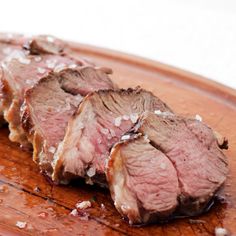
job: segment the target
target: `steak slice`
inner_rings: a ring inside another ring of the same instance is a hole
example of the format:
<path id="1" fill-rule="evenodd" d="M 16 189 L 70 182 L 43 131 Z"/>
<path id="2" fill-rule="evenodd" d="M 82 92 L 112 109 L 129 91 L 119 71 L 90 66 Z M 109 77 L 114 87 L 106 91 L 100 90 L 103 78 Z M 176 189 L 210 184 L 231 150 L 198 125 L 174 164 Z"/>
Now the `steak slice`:
<path id="1" fill-rule="evenodd" d="M 219 147 L 218 141 L 213 132 L 208 126 L 197 120 L 184 118 L 179 116 L 167 115 L 158 111 L 158 115 L 146 112 L 143 116 L 139 123 L 136 127 L 136 131 L 145 134 L 151 140 L 151 144 L 167 156 L 174 166 L 177 172 L 181 193 L 179 197 L 180 207 L 179 205 L 178 213 L 190 216 L 193 216 L 201 213 L 212 199 L 214 195 L 225 182 L 228 171 L 228 164 L 225 156 Z"/>
<path id="2" fill-rule="evenodd" d="M 105 163 L 109 155 L 110 148 L 117 142 L 119 141 L 120 137 L 132 127 L 142 113 L 147 110 L 153 111 L 157 109 L 163 111 L 172 111 L 163 102 L 151 93 L 138 88 L 136 89 L 119 90 L 111 91 L 113 90 L 100 91 L 89 94 L 80 105 L 78 110 L 69 123 L 67 129 L 65 137 L 59 146 L 54 158 L 54 166 L 53 180 L 58 182 L 77 177 L 88 177 L 90 181 L 90 176 L 97 182 L 104 182 Z"/>
<path id="3" fill-rule="evenodd" d="M 28 55 L 26 51 L 20 51 L 18 50 L 11 53 L 2 64 L 2 71 L 0 79 L 1 89 L 0 95 L 1 95 L 0 99 L 2 102 L 2 106 L 5 120 L 9 123 L 10 134 L 9 137 L 11 141 L 20 143 L 24 146 L 28 146 L 28 142 L 26 138 L 25 134 L 21 126 L 20 119 L 20 108 L 22 104 L 25 91 L 32 87 L 35 83 L 52 71 L 57 71 L 67 67 L 73 66 L 73 67 L 78 65 L 77 62 L 68 58 L 57 55 L 53 55 L 45 54 L 40 56 L 36 56 Z"/>
<path id="4" fill-rule="evenodd" d="M 171 161 L 162 152 L 155 148 L 149 143 L 150 141 L 144 136 L 132 137 L 117 144 L 112 148 L 108 163 L 106 175 L 111 194 L 116 208 L 124 218 L 128 219 L 130 224 L 144 224 L 167 219 L 175 210 L 178 204 L 179 188 L 177 173 Z"/>
<path id="5" fill-rule="evenodd" d="M 56 150 L 59 143 L 63 139 L 68 121 L 77 108 L 83 97 L 81 97 L 93 90 L 100 89 L 113 89 L 114 86 L 107 74 L 92 67 L 79 67 L 76 69 L 66 69 L 58 73 L 52 73 L 42 79 L 32 88 L 26 91 L 24 103 L 22 107 L 22 121 L 23 127 L 26 132 L 29 141 L 33 144 L 34 152 L 34 159 L 39 165 L 42 171 L 50 177 L 52 170 L 51 163 L 53 155 Z"/>
<path id="6" fill-rule="evenodd" d="M 23 45 L 25 49 L 29 50 L 31 54 L 60 54 L 64 53 L 64 49 L 66 49 L 66 45 L 67 46 L 65 42 L 59 39 L 49 35 L 37 35 L 39 36 L 35 36 L 30 39 L 27 40 Z"/>

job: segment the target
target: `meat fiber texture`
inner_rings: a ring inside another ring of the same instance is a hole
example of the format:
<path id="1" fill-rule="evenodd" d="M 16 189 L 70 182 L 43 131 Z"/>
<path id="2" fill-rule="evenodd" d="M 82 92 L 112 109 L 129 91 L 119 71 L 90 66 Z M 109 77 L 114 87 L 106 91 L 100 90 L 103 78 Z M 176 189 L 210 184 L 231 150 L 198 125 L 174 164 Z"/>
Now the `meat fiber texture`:
<path id="1" fill-rule="evenodd" d="M 11 141 L 20 143 L 21 145 L 25 146 L 29 145 L 27 139 L 21 126 L 20 117 L 20 108 L 23 102 L 25 92 L 41 79 L 46 76 L 51 72 L 60 70 L 66 67 L 79 66 L 75 61 L 59 55 L 44 54 L 39 56 L 27 55 L 27 51 L 15 51 L 9 55 L 9 56 L 2 64 L 2 74 L 0 79 L 1 83 L 1 98 L 3 111 L 4 115 L 4 119 L 8 122 L 10 131 L 9 137 Z"/>
<path id="2" fill-rule="evenodd" d="M 212 130 L 200 121 L 193 119 L 189 119 L 164 112 L 157 111 L 156 114 L 150 112 L 146 112 L 139 121 L 133 131 L 139 134 L 137 138 L 132 138 L 132 134 L 129 134 L 130 138 L 125 141 L 119 143 L 113 147 L 108 163 L 107 174 L 107 178 L 113 200 L 117 209 L 123 216 L 129 220 L 130 224 L 143 224 L 168 219 L 174 216 L 194 216 L 203 212 L 209 204 L 215 194 L 225 182 L 228 169 L 227 159 L 219 147 L 218 141 Z"/>
<path id="3" fill-rule="evenodd" d="M 104 184 L 104 179 L 105 164 L 108 157 L 110 149 L 120 138 L 127 131 L 135 124 L 138 118 L 143 112 L 148 110 L 151 111 L 157 110 L 166 111 L 171 111 L 166 104 L 152 94 L 152 93 L 139 88 L 135 89 L 122 90 L 105 90 L 92 93 L 85 97 L 79 108 L 69 123 L 63 140 L 59 145 L 58 149 L 54 157 L 54 167 L 53 180 L 57 182 L 64 182 L 73 178 L 83 177 L 87 178 L 87 181 L 91 182 L 91 179 Z"/>
<path id="4" fill-rule="evenodd" d="M 42 79 L 30 89 L 26 92 L 23 106 L 22 107 L 22 115 L 21 120 L 25 132 L 26 132 L 28 140 L 33 144 L 34 154 L 34 161 L 38 163 L 43 173 L 50 177 L 52 172 L 52 163 L 53 156 L 57 149 L 59 142 L 63 140 L 66 128 L 69 120 L 77 109 L 83 97 L 92 91 L 95 91 L 101 89 L 114 89 L 115 87 L 107 74 L 102 70 L 87 66 L 71 69 L 65 69 L 58 73 L 52 73 Z"/>

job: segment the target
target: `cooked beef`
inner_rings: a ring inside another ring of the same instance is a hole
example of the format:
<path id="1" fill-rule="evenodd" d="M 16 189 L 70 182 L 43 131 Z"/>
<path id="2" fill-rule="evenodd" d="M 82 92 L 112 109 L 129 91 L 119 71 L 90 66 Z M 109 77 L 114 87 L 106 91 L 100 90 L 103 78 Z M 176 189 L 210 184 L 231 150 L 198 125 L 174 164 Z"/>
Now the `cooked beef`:
<path id="1" fill-rule="evenodd" d="M 155 148 L 149 143 L 150 141 L 144 136 L 138 136 L 136 137 L 131 137 L 124 141 L 117 144 L 112 148 L 108 164 L 107 173 L 107 179 L 113 200 L 116 208 L 124 217 L 128 219 L 130 224 L 144 224 L 163 220 L 169 217 L 175 210 L 178 204 L 179 188 L 178 179 L 176 171 L 170 160 L 162 152 Z"/>
<path id="2" fill-rule="evenodd" d="M 20 35 L 4 34 L 0 33 L 0 63 L 14 51 L 17 51 L 21 49 L 22 40 L 22 36 Z M 4 123 L 3 113 L 2 102 L 0 98 L 0 126 L 3 122 Z M 2 70 L 0 66 L 0 79 L 2 75 Z M 1 80 L 0 82 L 0 88 L 2 87 Z"/>
<path id="3" fill-rule="evenodd" d="M 181 193 L 179 197 L 179 201 L 180 205 L 178 211 L 181 214 L 192 216 L 201 213 L 224 182 L 228 171 L 228 166 L 226 157 L 220 149 L 216 138 L 213 131 L 208 126 L 197 120 L 184 118 L 179 116 L 169 115 L 159 112 L 158 115 L 151 113 L 146 113 L 137 126 L 137 132 L 140 132 L 148 136 L 151 141 L 152 145 L 165 154 L 173 164 L 177 172 Z"/>
<path id="4" fill-rule="evenodd" d="M 28 146 L 28 143 L 23 130 L 22 131 L 20 120 L 20 109 L 25 91 L 34 85 L 38 81 L 43 77 L 47 75 L 51 71 L 58 71 L 66 67 L 75 66 L 76 62 L 73 60 L 57 55 L 52 55 L 46 54 L 38 56 L 27 55 L 27 51 L 13 51 L 6 59 L 2 64 L 2 74 L 0 80 L 1 86 L 0 99 L 2 102 L 5 120 L 9 123 L 10 137 L 11 141 L 18 142 L 24 146 Z"/>
<path id="5" fill-rule="evenodd" d="M 119 90 L 114 91 L 110 90 L 94 92 L 90 94 L 84 99 L 76 113 L 70 121 L 68 125 L 65 137 L 63 141 L 59 146 L 54 158 L 55 166 L 53 176 L 53 180 L 58 181 L 69 179 L 73 177 L 96 177 L 95 173 L 104 177 L 105 163 L 109 155 L 110 148 L 119 140 L 121 136 L 131 128 L 137 120 L 139 115 L 148 110 L 152 111 L 157 110 L 166 111 L 171 111 L 163 102 L 151 93 L 138 88 L 137 89 Z"/>
<path id="6" fill-rule="evenodd" d="M 50 176 L 52 171 L 51 164 L 53 155 L 57 148 L 59 142 L 63 139 L 68 121 L 81 101 L 83 96 L 92 91 L 99 89 L 113 89 L 114 86 L 107 74 L 92 67 L 79 67 L 75 69 L 66 69 L 58 73 L 52 73 L 38 82 L 34 87 L 28 90 L 25 95 L 24 105 L 22 107 L 22 121 L 23 127 L 27 134 L 29 141 L 33 144 L 34 152 L 34 160 L 39 164 L 42 171 Z"/>
<path id="7" fill-rule="evenodd" d="M 63 41 L 59 39 L 52 36 L 46 35 L 41 35 L 33 37 L 32 38 L 32 39 L 27 40 L 24 45 L 24 49 L 25 48 L 30 51 L 31 54 L 62 54 L 66 46 L 66 43 Z"/>

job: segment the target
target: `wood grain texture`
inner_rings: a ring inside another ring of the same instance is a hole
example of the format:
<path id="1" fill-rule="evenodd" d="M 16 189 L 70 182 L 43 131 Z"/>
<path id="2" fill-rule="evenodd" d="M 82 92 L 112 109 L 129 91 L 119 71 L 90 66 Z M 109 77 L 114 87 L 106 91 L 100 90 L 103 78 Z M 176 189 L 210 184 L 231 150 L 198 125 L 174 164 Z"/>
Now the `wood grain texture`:
<path id="1" fill-rule="evenodd" d="M 159 224 L 142 227 L 131 227 L 121 219 L 114 207 L 108 191 L 95 186 L 88 186 L 79 180 L 68 186 L 52 186 L 39 172 L 31 157 L 31 153 L 23 151 L 15 144 L 8 141 L 8 128 L 2 128 L 0 132 L 0 235 L 130 235 L 213 235 L 215 227 L 226 227 L 231 233 L 236 233 L 236 172 L 236 91 L 199 76 L 155 62 L 140 58 L 102 49 L 71 43 L 75 56 L 79 55 L 91 59 L 99 65 L 111 67 L 114 72 L 112 79 L 121 87 L 134 87 L 139 85 L 146 89 L 150 90 L 170 105 L 178 113 L 192 117 L 199 113 L 206 123 L 229 139 L 229 150 L 225 152 L 229 160 L 230 172 L 222 195 L 226 195 L 226 204 L 217 204 L 207 213 L 201 216 L 189 219 L 180 219 L 164 224 Z M 84 200 L 93 200 L 93 207 L 87 210 L 89 217 L 74 217 L 69 214 L 77 202 Z M 28 222 L 23 230 L 16 227 L 16 221 Z M 101 204 L 105 204 L 105 209 L 101 209 Z"/>

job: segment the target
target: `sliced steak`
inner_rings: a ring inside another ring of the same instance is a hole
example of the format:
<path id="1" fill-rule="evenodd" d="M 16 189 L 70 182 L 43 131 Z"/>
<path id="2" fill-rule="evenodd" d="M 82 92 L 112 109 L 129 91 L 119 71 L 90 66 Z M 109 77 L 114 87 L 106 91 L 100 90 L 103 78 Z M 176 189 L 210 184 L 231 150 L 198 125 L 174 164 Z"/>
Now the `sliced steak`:
<path id="1" fill-rule="evenodd" d="M 228 164 L 225 156 L 218 146 L 218 141 L 215 136 L 213 130 L 198 120 L 185 118 L 158 112 L 158 115 L 151 113 L 145 113 L 136 128 L 136 131 L 145 134 L 151 141 L 152 145 L 165 154 L 173 164 L 177 172 L 181 193 L 179 197 L 180 205 L 178 211 L 181 214 L 192 216 L 201 213 L 225 181 L 228 170 Z"/>
<path id="2" fill-rule="evenodd" d="M 21 50 L 21 46 L 19 40 L 16 40 L 16 35 L 15 35 L 14 39 L 12 35 L 4 34 L 0 34 L 0 64 L 7 57 L 14 51 L 18 51 Z M 2 101 L 0 98 L 0 125 L 4 123 L 3 112 L 3 108 Z M 0 66 L 0 79 L 2 76 L 2 69 Z M 1 92 L 1 87 L 3 86 L 0 80 L 0 94 Z M 10 37 L 11 35 L 11 40 L 10 40 L 9 36 Z M 21 37 L 19 36 L 17 35 L 17 37 Z M 2 97 L 1 93 L 0 96 L 1 97 Z"/>
<path id="3" fill-rule="evenodd" d="M 22 108 L 22 121 L 23 127 L 27 134 L 29 141 L 33 144 L 34 152 L 34 160 L 39 164 L 42 171 L 50 177 L 52 171 L 51 164 L 53 155 L 56 150 L 59 143 L 63 139 L 68 121 L 77 108 L 83 97 L 81 97 L 92 91 L 99 89 L 113 89 L 114 86 L 107 74 L 92 67 L 79 67 L 76 69 L 66 69 L 58 73 L 52 73 L 42 79 L 31 89 L 27 90 Z"/>
<path id="4" fill-rule="evenodd" d="M 52 36 L 46 35 L 40 35 L 38 36 L 32 37 L 32 39 L 28 39 L 24 44 L 24 48 L 30 51 L 31 54 L 60 54 L 64 53 L 64 50 L 66 47 L 67 46 L 65 42 L 59 39 Z"/>
<path id="5" fill-rule="evenodd" d="M 27 146 L 28 143 L 24 132 L 21 127 L 20 118 L 20 109 L 25 91 L 34 85 L 38 81 L 52 71 L 58 71 L 66 67 L 77 66 L 75 61 L 58 55 L 51 55 L 47 54 L 38 56 L 27 55 L 27 51 L 13 51 L 6 59 L 2 64 L 2 71 L 0 80 L 1 86 L 0 99 L 2 102 L 2 107 L 4 111 L 4 116 L 5 120 L 9 123 L 10 135 L 10 140 Z"/>
<path id="6" fill-rule="evenodd" d="M 137 137 L 132 137 L 124 141 L 117 144 L 112 148 L 108 163 L 107 173 L 106 173 L 108 183 L 115 206 L 124 218 L 128 219 L 130 224 L 144 224 L 167 219 L 175 210 L 178 204 L 179 188 L 177 173 L 172 163 L 162 152 L 155 148 L 149 143 L 150 141 L 144 136 L 139 136 Z"/>
<path id="7" fill-rule="evenodd" d="M 120 139 L 120 137 L 132 127 L 142 113 L 147 110 L 153 111 L 158 109 L 162 111 L 171 111 L 165 104 L 151 93 L 137 87 L 137 89 L 119 90 L 113 91 L 111 90 L 95 92 L 90 94 L 84 99 L 76 113 L 70 121 L 68 125 L 65 137 L 63 141 L 59 146 L 54 158 L 55 165 L 53 177 L 53 180 L 59 181 L 76 177 L 92 177 L 97 179 L 97 181 L 104 177 L 105 163 L 109 155 L 110 148 Z"/>

